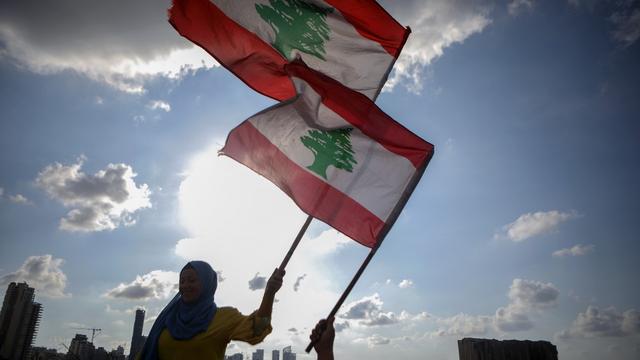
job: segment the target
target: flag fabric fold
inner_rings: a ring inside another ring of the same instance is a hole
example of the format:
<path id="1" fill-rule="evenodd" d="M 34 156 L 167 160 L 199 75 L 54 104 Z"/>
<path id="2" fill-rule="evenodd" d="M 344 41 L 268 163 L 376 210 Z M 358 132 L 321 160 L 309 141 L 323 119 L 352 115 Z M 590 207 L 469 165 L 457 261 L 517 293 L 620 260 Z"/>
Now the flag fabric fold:
<path id="1" fill-rule="evenodd" d="M 294 81 L 299 92 L 297 96 L 267 109 L 251 117 L 230 132 L 221 153 L 238 161 L 271 181 L 292 198 L 304 212 L 322 221 L 367 247 L 375 247 L 384 237 L 395 221 L 426 167 L 434 151 L 433 146 L 402 126 L 382 111 L 366 96 L 349 89 L 334 80 L 307 67 L 302 62 L 294 62 L 286 66 L 286 72 Z"/>
<path id="2" fill-rule="evenodd" d="M 241 1 L 219 0 L 173 0 L 173 5 L 169 11 L 169 21 L 180 34 L 200 46 L 254 90 L 279 101 L 288 99 L 296 95 L 294 85 L 283 67 L 290 61 L 299 57 L 312 68 L 365 95 L 374 100 L 382 88 L 394 63 L 400 52 L 409 33 L 409 29 L 400 25 L 375 0 L 247 0 Z"/>

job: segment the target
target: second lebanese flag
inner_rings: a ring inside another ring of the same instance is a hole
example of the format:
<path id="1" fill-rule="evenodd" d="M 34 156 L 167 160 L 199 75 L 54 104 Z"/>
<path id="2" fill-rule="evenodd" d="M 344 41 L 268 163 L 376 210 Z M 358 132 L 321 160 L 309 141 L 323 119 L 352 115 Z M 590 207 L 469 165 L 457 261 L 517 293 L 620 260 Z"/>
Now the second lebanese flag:
<path id="1" fill-rule="evenodd" d="M 173 5 L 169 11 L 170 22 L 180 34 L 200 46 L 216 58 L 221 65 L 227 68 L 256 91 L 277 100 L 289 99 L 296 94 L 293 84 L 283 69 L 286 63 L 299 57 L 312 68 L 329 76 L 348 87 L 374 99 L 380 91 L 410 31 L 397 22 L 374 0 L 173 0 Z"/>
<path id="2" fill-rule="evenodd" d="M 408 130 L 385 114 L 367 97 L 343 86 L 335 81 L 296 62 L 286 67 L 301 93 L 289 101 L 278 104 L 253 116 L 232 130 L 221 153 L 235 159 L 270 180 L 291 197 L 304 212 L 326 223 L 365 246 L 374 247 L 384 236 L 395 221 L 426 167 L 433 153 L 433 146 Z M 322 128 L 322 119 L 329 115 L 333 129 Z M 309 106 L 308 98 L 321 98 L 320 106 Z"/>

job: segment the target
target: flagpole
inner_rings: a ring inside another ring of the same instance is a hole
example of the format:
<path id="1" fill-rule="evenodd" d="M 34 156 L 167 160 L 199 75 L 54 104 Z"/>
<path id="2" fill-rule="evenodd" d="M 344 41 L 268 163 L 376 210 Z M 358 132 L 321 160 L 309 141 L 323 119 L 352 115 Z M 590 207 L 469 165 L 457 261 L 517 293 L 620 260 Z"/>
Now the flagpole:
<path id="1" fill-rule="evenodd" d="M 280 265 L 279 270 L 284 270 L 300 241 L 307 229 L 313 218 L 313 217 L 309 215 L 306 220 L 295 239 L 285 257 Z"/>
<path id="2" fill-rule="evenodd" d="M 384 239 L 407 202 L 411 194 L 420 180 L 430 159 L 429 158 L 419 167 L 414 175 L 413 175 L 400 199 L 394 208 L 389 218 L 391 220 L 385 224 L 381 231 L 377 242 L 371 250 L 345 290 L 331 311 L 327 319 L 335 316 L 337 312 L 347 297 L 365 269 L 381 245 Z M 308 354 L 316 343 L 311 341 L 305 350 Z"/>
<path id="3" fill-rule="evenodd" d="M 366 268 L 371 260 L 375 254 L 379 246 L 372 249 L 366 258 L 339 299 L 331 311 L 327 318 L 328 319 L 335 316 L 337 312 L 340 308 Z M 309 344 L 305 350 L 308 354 L 315 344 L 315 340 L 309 343 Z"/>

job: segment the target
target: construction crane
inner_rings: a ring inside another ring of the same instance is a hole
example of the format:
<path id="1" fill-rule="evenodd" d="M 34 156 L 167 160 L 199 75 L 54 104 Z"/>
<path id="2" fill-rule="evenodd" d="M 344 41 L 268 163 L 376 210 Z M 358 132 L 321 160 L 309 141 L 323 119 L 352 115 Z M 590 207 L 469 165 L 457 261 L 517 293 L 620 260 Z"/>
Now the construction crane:
<path id="1" fill-rule="evenodd" d="M 102 330 L 103 329 L 95 328 L 73 328 L 71 329 L 82 330 L 90 330 L 92 331 L 92 335 L 91 342 L 93 345 L 94 339 L 96 332 L 101 332 Z"/>
<path id="2" fill-rule="evenodd" d="M 80 360 L 79 356 L 76 354 L 71 353 L 69 347 L 64 343 L 60 343 L 67 351 L 67 356 L 71 356 L 75 359 Z"/>

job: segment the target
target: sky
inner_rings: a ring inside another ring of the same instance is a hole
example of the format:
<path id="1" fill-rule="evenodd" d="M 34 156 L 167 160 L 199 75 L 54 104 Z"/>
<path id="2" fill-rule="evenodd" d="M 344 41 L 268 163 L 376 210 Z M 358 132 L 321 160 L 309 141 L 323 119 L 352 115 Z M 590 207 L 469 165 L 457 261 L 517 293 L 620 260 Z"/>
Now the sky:
<path id="1" fill-rule="evenodd" d="M 389 13 L 413 31 L 377 103 L 391 117 L 435 145 L 435 156 L 404 210 L 338 315 L 335 351 L 338 358 L 458 359 L 457 340 L 465 337 L 548 340 L 557 346 L 561 359 L 640 358 L 640 242 L 640 67 L 640 2 L 631 0 L 406 1 L 380 1 Z M 247 314 L 258 307 L 266 278 L 278 266 L 306 217 L 277 187 L 229 158 L 217 155 L 230 129 L 275 102 L 253 91 L 176 32 L 166 21 L 167 0 L 114 1 L 24 0 L 0 3 L 0 295 L 11 281 L 27 281 L 45 308 L 35 345 L 62 349 L 81 328 L 102 328 L 94 343 L 109 349 L 130 344 L 135 308 L 146 308 L 145 335 L 157 314 L 175 293 L 178 273 L 188 260 L 205 259 L 220 273 L 216 304 L 235 307 Z M 291 345 L 301 359 L 315 357 L 302 354 L 311 328 L 329 312 L 369 250 L 314 219 L 287 269 L 285 280 L 274 307 L 273 332 L 259 347 L 269 351 Z M 254 351 L 255 347 L 232 342 L 227 353 Z"/>

